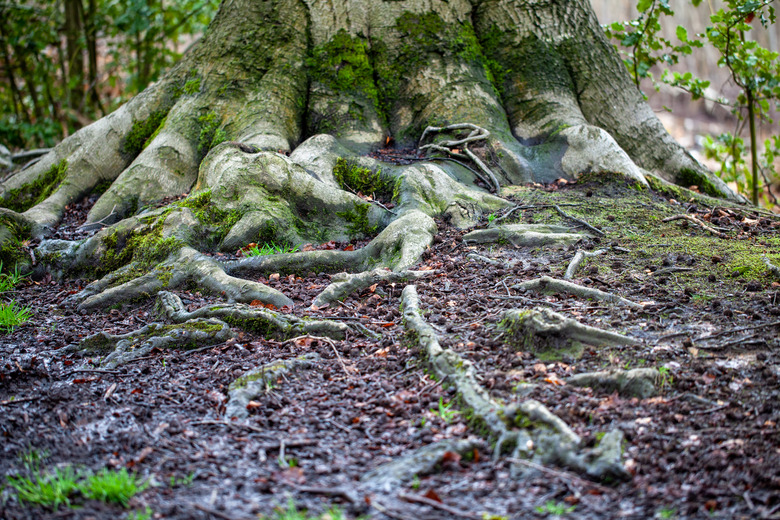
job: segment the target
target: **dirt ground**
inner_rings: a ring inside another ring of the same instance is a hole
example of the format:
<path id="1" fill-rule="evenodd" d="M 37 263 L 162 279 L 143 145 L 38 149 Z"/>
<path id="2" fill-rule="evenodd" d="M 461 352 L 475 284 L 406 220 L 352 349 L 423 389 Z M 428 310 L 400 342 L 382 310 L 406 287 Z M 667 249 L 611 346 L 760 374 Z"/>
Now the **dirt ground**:
<path id="1" fill-rule="evenodd" d="M 125 333 L 157 320 L 152 300 L 129 304 L 105 312 L 79 313 L 64 301 L 89 281 L 28 280 L 6 295 L 31 308 L 34 318 L 0 340 L 0 476 L 24 474 L 23 455 L 36 452 L 47 469 L 69 465 L 88 470 L 127 467 L 151 485 L 131 500 L 129 510 L 75 497 L 73 507 L 54 510 L 19 503 L 10 487 L 2 490 L 1 519 L 118 518 L 149 507 L 159 519 L 275 518 L 274 509 L 291 501 L 317 515 L 336 504 L 348 518 L 554 518 L 556 510 L 573 519 L 634 518 L 780 518 L 780 372 L 778 284 L 761 260 L 762 254 L 780 265 L 780 220 L 748 209 L 734 209 L 682 192 L 658 193 L 621 182 L 590 181 L 521 187 L 506 193 L 520 208 L 502 222 L 551 222 L 588 232 L 553 209 L 552 204 L 605 232 L 565 249 L 515 248 L 506 244 L 466 245 L 463 233 L 441 221 L 434 244 L 415 268 L 435 270 L 436 275 L 416 282 L 426 320 L 437 330 L 442 344 L 474 363 L 492 396 L 505 404 L 533 397 L 544 404 L 592 446 L 610 429 L 619 428 L 625 435 L 623 461 L 632 478 L 621 482 L 594 482 L 567 469 L 493 457 L 491 439 L 481 439 L 458 410 L 453 388 L 431 378 L 419 347 L 405 332 L 399 305 L 402 285 L 381 283 L 324 309 L 306 309 L 329 281 L 329 275 L 283 273 L 259 278 L 295 300 L 294 314 L 323 317 L 366 327 L 377 337 L 356 329 L 344 342 L 305 337 L 281 342 L 243 331 L 235 339 L 206 349 L 156 351 L 117 369 L 100 368 L 100 357 L 64 354 L 59 350 L 95 332 Z M 506 309 L 542 306 L 596 327 L 622 332 L 642 342 L 635 346 L 584 349 L 581 355 L 552 360 L 533 351 L 519 351 L 503 342 L 497 325 Z M 433 442 L 474 438 L 477 446 L 468 457 L 450 454 L 430 474 L 420 474 L 393 490 L 364 492 L 358 483 L 365 473 Z M 231 421 L 223 415 L 229 383 L 256 366 L 313 352 L 320 356 L 312 365 L 280 378 L 252 403 L 248 421 Z M 572 281 L 615 293 L 643 305 L 641 311 L 561 294 L 540 294 L 513 290 L 512 285 L 544 275 L 561 278 L 576 250 L 602 249 L 607 252 L 587 260 Z M 656 395 L 644 399 L 565 384 L 576 373 L 644 367 L 661 368 Z M 91 201 L 73 205 L 57 237 L 74 237 Z M 219 300 L 215 295 L 177 291 L 189 310 Z M 720 239 L 690 220 L 662 220 L 683 213 L 722 230 Z M 481 227 L 502 215 L 487 215 Z M 494 262 L 475 261 L 474 253 Z M 338 249 L 361 244 L 331 244 Z"/>

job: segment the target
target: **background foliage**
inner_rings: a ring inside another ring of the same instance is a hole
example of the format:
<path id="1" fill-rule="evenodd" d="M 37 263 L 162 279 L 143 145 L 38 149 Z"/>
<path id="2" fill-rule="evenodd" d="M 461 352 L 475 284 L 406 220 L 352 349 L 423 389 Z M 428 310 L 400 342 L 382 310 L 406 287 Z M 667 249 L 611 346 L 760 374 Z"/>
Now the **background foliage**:
<path id="1" fill-rule="evenodd" d="M 0 2 L 0 80 L 0 143 L 12 148 L 27 148 L 52 145 L 77 129 L 108 113 L 153 82 L 176 61 L 196 35 L 203 31 L 213 16 L 220 0 L 8 0 Z"/>

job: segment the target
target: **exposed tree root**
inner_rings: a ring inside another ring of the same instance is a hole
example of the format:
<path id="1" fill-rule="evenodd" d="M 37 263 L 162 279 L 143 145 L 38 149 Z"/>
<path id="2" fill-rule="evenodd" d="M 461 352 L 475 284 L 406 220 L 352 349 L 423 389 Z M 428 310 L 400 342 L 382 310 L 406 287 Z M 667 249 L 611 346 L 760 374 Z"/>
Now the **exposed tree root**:
<path id="1" fill-rule="evenodd" d="M 615 392 L 624 397 L 637 397 L 641 399 L 647 398 L 656 394 L 656 384 L 659 378 L 659 371 L 653 368 L 642 368 L 629 370 L 612 370 L 577 374 L 567 379 L 567 384 L 579 387 L 589 387 L 609 393 Z"/>
<path id="2" fill-rule="evenodd" d="M 567 318 L 546 308 L 536 308 L 529 310 L 509 310 L 504 313 L 501 326 L 510 336 L 509 342 L 521 350 L 534 349 L 536 343 L 540 343 L 543 348 L 563 349 L 571 342 L 579 342 L 595 346 L 634 345 L 641 342 L 630 337 L 584 325 L 571 318 Z"/>
<path id="3" fill-rule="evenodd" d="M 529 290 L 544 293 L 568 293 L 586 299 L 594 299 L 614 303 L 618 303 L 637 310 L 643 309 L 642 305 L 631 301 L 622 297 L 593 288 L 584 287 L 565 280 L 560 280 L 546 276 L 520 283 L 510 287 L 519 290 Z"/>
<path id="4" fill-rule="evenodd" d="M 259 307 L 255 307 L 243 304 L 219 304 L 202 307 L 192 312 L 187 312 L 178 296 L 166 291 L 160 291 L 158 295 L 158 310 L 171 321 L 180 322 L 197 318 L 216 318 L 237 327 L 261 333 L 264 337 L 284 340 L 303 335 L 325 336 L 332 339 L 343 340 L 350 328 L 343 323 L 323 320 L 309 320 L 289 314 L 285 314 Z"/>
<path id="5" fill-rule="evenodd" d="M 354 292 L 362 290 L 380 282 L 399 283 L 408 283 L 435 274 L 437 271 L 405 271 L 395 272 L 384 269 L 376 269 L 356 274 L 341 273 L 331 276 L 331 283 L 316 298 L 312 303 L 312 307 L 321 307 L 338 300 L 346 297 Z"/>
<path id="6" fill-rule="evenodd" d="M 277 360 L 247 372 L 230 384 L 225 412 L 225 417 L 242 419 L 249 417 L 248 404 L 255 398 L 273 389 L 280 377 L 299 368 L 307 368 L 320 359 L 318 354 L 311 352 L 295 358 L 284 360 Z"/>
<path id="7" fill-rule="evenodd" d="M 435 332 L 423 319 L 415 286 L 409 284 L 402 293 L 402 298 L 405 326 L 409 334 L 415 339 L 426 354 L 433 373 L 440 378 L 447 378 L 447 383 L 454 385 L 463 408 L 469 419 L 489 436 L 496 439 L 495 456 L 499 455 L 504 447 L 513 448 L 512 456 L 520 458 L 535 458 L 542 462 L 566 465 L 596 478 L 625 478 L 627 474 L 621 463 L 620 444 L 623 435 L 618 429 L 605 436 L 601 443 L 592 451 L 580 449 L 581 439 L 564 423 L 539 402 L 529 399 L 510 408 L 503 406 L 492 399 L 486 389 L 478 383 L 473 365 L 452 350 L 442 348 Z"/>
<path id="8" fill-rule="evenodd" d="M 107 356 L 101 362 L 101 366 L 111 369 L 148 354 L 154 349 L 162 349 L 180 348 L 187 349 L 222 343 L 234 336 L 229 325 L 217 319 L 196 318 L 172 325 L 154 323 L 147 325 L 136 331 L 120 335 L 114 335 L 102 332 L 89 336 L 77 344 L 66 347 L 67 351 L 100 354 Z"/>
<path id="9" fill-rule="evenodd" d="M 570 232 L 568 228 L 561 226 L 538 224 L 511 224 L 473 231 L 463 236 L 463 243 L 509 243 L 516 247 L 558 246 L 563 247 L 571 245 L 583 239 L 583 235 Z"/>
<path id="10" fill-rule="evenodd" d="M 485 140 L 491 135 L 489 131 L 476 125 L 469 123 L 461 123 L 449 125 L 445 127 L 435 127 L 431 126 L 427 127 L 421 136 L 418 147 L 421 150 L 430 149 L 442 152 L 456 158 L 470 160 L 475 163 L 482 173 L 479 177 L 490 188 L 491 192 L 496 193 L 500 192 L 500 184 L 491 170 L 485 165 L 483 161 L 472 152 L 468 147 L 468 143 Z M 448 132 L 458 130 L 471 130 L 468 136 L 461 139 L 449 140 L 434 144 L 421 145 L 429 133 Z M 461 147 L 463 154 L 456 151 L 456 147 Z"/>
<path id="11" fill-rule="evenodd" d="M 578 269 L 583 260 L 587 257 L 592 257 L 599 256 L 607 251 L 603 248 L 593 252 L 584 251 L 579 249 L 568 266 L 564 276 L 564 280 L 571 280 Z"/>
<path id="12" fill-rule="evenodd" d="M 780 267 L 777 266 L 770 261 L 768 257 L 764 256 L 762 256 L 762 260 L 765 264 L 766 265 L 769 272 L 776 277 L 780 278 Z"/>
<path id="13" fill-rule="evenodd" d="M 463 440 L 455 440 L 447 439 L 423 447 L 412 452 L 397 458 L 366 473 L 361 478 L 361 486 L 371 490 L 389 492 L 400 486 L 405 482 L 411 481 L 415 476 L 423 476 L 433 473 L 443 460 L 447 453 L 456 453 L 460 455 L 465 455 L 485 444 L 481 439 L 471 438 Z"/>
<path id="14" fill-rule="evenodd" d="M 417 262 L 424 251 L 431 244 L 437 228 L 432 218 L 419 211 L 411 210 L 391 223 L 365 247 L 352 251 L 343 251 L 327 250 L 252 257 L 223 263 L 222 266 L 226 273 L 245 276 L 257 273 L 292 272 L 361 272 L 377 266 L 383 266 L 399 271 L 407 268 Z"/>

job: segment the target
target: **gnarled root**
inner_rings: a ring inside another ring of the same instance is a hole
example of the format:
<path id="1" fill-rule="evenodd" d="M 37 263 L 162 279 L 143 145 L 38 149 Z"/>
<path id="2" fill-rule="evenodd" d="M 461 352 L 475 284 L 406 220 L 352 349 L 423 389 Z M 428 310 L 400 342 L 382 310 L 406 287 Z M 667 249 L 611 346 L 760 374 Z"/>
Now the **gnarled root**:
<path id="1" fill-rule="evenodd" d="M 194 348 L 222 343 L 233 336 L 230 326 L 220 320 L 199 318 L 171 325 L 152 323 L 136 331 L 120 335 L 114 335 L 102 332 L 87 337 L 78 344 L 66 347 L 66 352 L 83 352 L 107 355 L 101 362 L 102 367 L 113 368 L 148 354 L 154 349 Z"/>
<path id="2" fill-rule="evenodd" d="M 362 290 L 380 282 L 403 283 L 414 281 L 434 274 L 438 271 L 412 271 L 408 270 L 397 272 L 389 271 L 385 269 L 375 269 L 356 274 L 341 273 L 331 276 L 331 283 L 316 298 L 312 303 L 312 307 L 321 307 L 345 297 L 354 292 Z"/>
<path id="3" fill-rule="evenodd" d="M 584 287 L 565 280 L 560 280 L 546 276 L 517 284 L 511 287 L 517 290 L 529 290 L 547 294 L 554 293 L 568 293 L 586 299 L 590 298 L 611 303 L 618 303 L 633 309 L 638 310 L 644 309 L 642 305 L 631 301 L 622 297 L 593 288 Z"/>
<path id="4" fill-rule="evenodd" d="M 529 310 L 510 310 L 505 312 L 500 326 L 509 333 L 511 341 L 522 347 L 532 346 L 538 336 L 548 348 L 553 343 L 567 343 L 571 341 L 580 342 L 596 346 L 623 345 L 634 345 L 640 342 L 630 337 L 584 325 L 571 318 L 567 318 L 546 308 L 537 308 Z"/>
<path id="5" fill-rule="evenodd" d="M 247 407 L 252 400 L 273 388 L 280 377 L 300 368 L 307 368 L 320 359 L 318 354 L 312 352 L 292 359 L 274 361 L 247 372 L 230 384 L 228 400 L 225 411 L 225 417 L 243 419 L 249 416 Z"/>
<path id="6" fill-rule="evenodd" d="M 656 384 L 659 378 L 659 371 L 653 368 L 642 368 L 629 370 L 612 370 L 577 374 L 567 379 L 567 384 L 579 387 L 589 387 L 610 393 L 615 392 L 624 397 L 636 397 L 644 399 L 656 394 Z"/>
<path id="7" fill-rule="evenodd" d="M 186 311 L 179 297 L 172 293 L 162 290 L 158 295 L 158 310 L 171 321 L 180 322 L 197 318 L 215 318 L 226 322 L 234 326 L 261 333 L 265 337 L 283 340 L 302 335 L 307 335 L 323 336 L 338 340 L 344 339 L 349 328 L 344 323 L 321 320 L 310 320 L 287 314 L 280 313 L 268 309 L 241 304 L 221 304 L 206 306 L 191 312 Z"/>
<path id="8" fill-rule="evenodd" d="M 484 445 L 484 440 L 473 438 L 461 440 L 446 439 L 423 447 L 397 458 L 366 473 L 361 478 L 361 486 L 373 491 L 379 491 L 388 492 L 417 476 L 423 476 L 433 473 L 443 460 L 447 453 L 456 453 L 464 455 Z"/>
<path id="9" fill-rule="evenodd" d="M 434 330 L 423 319 L 415 286 L 409 285 L 403 290 L 402 297 L 405 325 L 409 333 L 416 338 L 428 358 L 431 368 L 437 377 L 444 378 L 455 387 L 464 407 L 470 410 L 471 418 L 485 429 L 496 441 L 495 457 L 499 455 L 505 446 L 513 448 L 512 457 L 523 458 L 533 457 L 545 462 L 560 463 L 597 478 L 625 478 L 627 474 L 620 461 L 620 449 L 613 449 L 612 439 L 622 439 L 622 433 L 616 431 L 604 436 L 608 441 L 591 450 L 581 449 L 581 438 L 542 404 L 533 400 L 527 400 L 510 408 L 505 407 L 493 400 L 485 388 L 478 383 L 473 365 L 453 351 L 442 347 Z M 539 426 L 535 428 L 521 427 L 517 425 Z"/>

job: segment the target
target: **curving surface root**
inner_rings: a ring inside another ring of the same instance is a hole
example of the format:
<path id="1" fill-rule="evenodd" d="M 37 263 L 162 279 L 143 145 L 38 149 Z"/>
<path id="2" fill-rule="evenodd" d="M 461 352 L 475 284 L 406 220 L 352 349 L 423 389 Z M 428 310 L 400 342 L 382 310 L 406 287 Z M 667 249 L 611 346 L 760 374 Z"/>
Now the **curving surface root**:
<path id="1" fill-rule="evenodd" d="M 291 359 L 279 360 L 269 363 L 245 373 L 229 385 L 228 400 L 225 411 L 225 417 L 229 419 L 244 419 L 250 416 L 248 409 L 252 400 L 270 391 L 277 385 L 279 378 L 298 369 L 307 368 L 320 359 L 319 355 L 315 353 L 308 353 Z"/>
<path id="2" fill-rule="evenodd" d="M 618 430 L 613 430 L 592 450 L 582 448 L 579 436 L 543 405 L 537 401 L 529 399 L 510 407 L 505 407 L 492 399 L 487 391 L 478 381 L 472 364 L 453 351 L 442 347 L 433 328 L 423 319 L 415 286 L 409 284 L 402 292 L 403 312 L 407 333 L 422 349 L 434 374 L 448 384 L 454 386 L 461 401 L 463 410 L 472 421 L 486 431 L 491 438 L 496 439 L 495 456 L 499 456 L 504 448 L 511 448 L 513 458 L 531 458 L 544 463 L 556 463 L 571 467 L 595 478 L 625 478 L 629 476 L 622 464 L 620 448 L 622 433 Z"/>
<path id="3" fill-rule="evenodd" d="M 154 349 L 162 350 L 175 348 L 190 349 L 223 343 L 233 336 L 230 326 L 220 320 L 199 318 L 171 325 L 152 323 L 136 331 L 120 335 L 114 335 L 102 332 L 89 336 L 77 344 L 66 347 L 66 352 L 104 355 L 101 366 L 111 369 L 147 355 Z"/>
<path id="4" fill-rule="evenodd" d="M 231 325 L 261 333 L 264 337 L 284 340 L 303 335 L 323 336 L 338 340 L 344 339 L 350 328 L 343 323 L 323 320 L 311 320 L 277 312 L 268 309 L 241 304 L 220 304 L 203 307 L 191 312 L 186 311 L 179 297 L 172 293 L 162 290 L 158 295 L 158 310 L 169 319 L 176 322 L 205 318 L 221 320 Z"/>
<path id="5" fill-rule="evenodd" d="M 572 233 L 570 229 L 563 226 L 559 226 L 540 224 L 512 224 L 510 225 L 502 225 L 473 231 L 463 236 L 464 243 L 473 243 L 477 244 L 490 243 L 511 244 L 516 247 L 529 247 L 552 246 L 565 247 L 576 243 L 583 239 L 584 235 Z"/>

